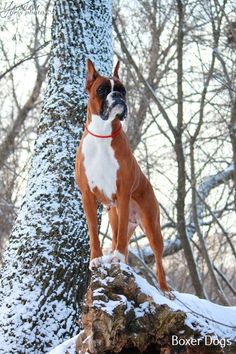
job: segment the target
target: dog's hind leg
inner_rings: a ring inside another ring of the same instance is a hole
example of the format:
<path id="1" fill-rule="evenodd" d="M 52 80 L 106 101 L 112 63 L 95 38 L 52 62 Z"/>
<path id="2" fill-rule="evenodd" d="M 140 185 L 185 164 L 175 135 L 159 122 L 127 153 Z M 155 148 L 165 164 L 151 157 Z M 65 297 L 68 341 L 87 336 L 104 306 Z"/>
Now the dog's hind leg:
<path id="1" fill-rule="evenodd" d="M 136 198 L 137 203 L 139 204 L 140 212 L 140 225 L 149 240 L 149 242 L 154 254 L 156 262 L 157 272 L 156 272 L 160 287 L 163 292 L 169 292 L 170 290 L 169 286 L 167 285 L 165 272 L 163 266 L 162 259 L 164 246 L 163 241 L 160 224 L 160 213 L 159 206 L 154 193 L 150 184 L 148 184 L 146 192 Z"/>
<path id="2" fill-rule="evenodd" d="M 159 221 L 154 219 L 155 220 L 149 220 L 148 221 L 149 217 L 145 215 L 141 220 L 144 231 L 149 240 L 149 242 L 154 254 L 156 263 L 157 271 L 156 270 L 157 277 L 161 290 L 165 292 L 170 290 L 169 286 L 167 285 L 165 272 L 163 266 L 162 260 L 164 244 L 163 246 L 163 239 L 159 223 Z"/>

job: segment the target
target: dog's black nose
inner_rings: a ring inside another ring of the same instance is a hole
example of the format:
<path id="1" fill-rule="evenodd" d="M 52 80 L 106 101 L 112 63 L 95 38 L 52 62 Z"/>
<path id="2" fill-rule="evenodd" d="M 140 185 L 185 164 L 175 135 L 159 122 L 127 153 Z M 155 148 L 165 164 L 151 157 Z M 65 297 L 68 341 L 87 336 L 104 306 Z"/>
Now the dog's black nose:
<path id="1" fill-rule="evenodd" d="M 112 93 L 112 98 L 118 98 L 122 97 L 120 92 L 116 91 L 115 91 L 113 92 Z"/>

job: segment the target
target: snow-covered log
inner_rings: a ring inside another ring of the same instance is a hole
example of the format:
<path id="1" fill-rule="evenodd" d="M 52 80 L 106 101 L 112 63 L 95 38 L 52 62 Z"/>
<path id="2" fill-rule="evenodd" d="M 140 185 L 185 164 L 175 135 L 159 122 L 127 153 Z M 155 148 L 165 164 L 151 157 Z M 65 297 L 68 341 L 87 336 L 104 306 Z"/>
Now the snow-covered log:
<path id="1" fill-rule="evenodd" d="M 79 335 L 54 349 L 50 354 L 81 354 L 90 353 L 94 354 L 115 353 L 147 353 L 151 354 L 164 353 L 208 353 L 220 353 L 223 347 L 224 353 L 236 353 L 236 307 L 226 307 L 218 305 L 189 294 L 174 293 L 177 299 L 173 300 L 168 299 L 157 289 L 148 284 L 146 280 L 137 275 L 129 266 L 121 263 L 108 263 L 105 258 L 99 266 L 92 269 L 91 281 L 86 295 L 83 312 L 82 322 L 84 329 Z"/>
<path id="2" fill-rule="evenodd" d="M 1 270 L 0 283 L 0 353 L 7 354 L 15 353 L 22 354 L 42 354 L 67 338 L 69 338 L 78 332 L 79 328 L 77 321 L 79 316 L 81 303 L 87 282 L 89 249 L 87 231 L 80 199 L 80 195 L 74 181 L 74 168 L 76 152 L 86 115 L 87 96 L 84 89 L 86 58 L 91 58 L 99 71 L 105 75 L 111 75 L 113 50 L 112 52 L 111 18 L 112 2 L 108 0 L 79 1 L 75 0 L 56 0 L 54 4 L 52 31 L 52 43 L 48 82 L 39 124 L 32 165 L 25 197 L 15 226 L 11 236 L 8 250 L 5 256 L 5 264 Z"/>

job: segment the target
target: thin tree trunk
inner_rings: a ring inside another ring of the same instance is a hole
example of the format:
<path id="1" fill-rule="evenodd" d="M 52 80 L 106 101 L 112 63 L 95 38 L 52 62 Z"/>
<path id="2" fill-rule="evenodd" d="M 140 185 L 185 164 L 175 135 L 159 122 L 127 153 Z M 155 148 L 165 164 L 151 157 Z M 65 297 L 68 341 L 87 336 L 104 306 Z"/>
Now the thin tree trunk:
<path id="1" fill-rule="evenodd" d="M 42 85 L 45 79 L 47 71 L 47 66 L 42 66 L 38 71 L 34 86 L 32 92 L 27 100 L 23 106 L 19 110 L 17 116 L 10 129 L 3 140 L 0 145 L 0 169 L 2 169 L 5 162 L 14 150 L 15 146 L 15 141 L 22 128 L 22 126 L 28 116 L 30 112 L 35 106 L 40 94 Z"/>
<path id="2" fill-rule="evenodd" d="M 79 329 L 80 303 L 86 289 L 88 269 L 88 245 L 87 230 L 80 200 L 80 196 L 74 181 L 74 159 L 85 119 L 87 98 L 84 90 L 85 60 L 88 56 L 94 61 L 98 70 L 105 75 L 110 74 L 112 61 L 111 24 L 111 0 L 95 0 L 91 2 L 71 0 L 56 0 L 54 7 L 52 30 L 52 45 L 49 69 L 49 80 L 38 130 L 31 170 L 25 197 L 15 226 L 10 238 L 10 242 L 0 280 L 0 353 L 9 354 L 45 353 L 55 345 L 76 333 Z"/>
<path id="3" fill-rule="evenodd" d="M 184 251 L 193 285 L 195 289 L 196 293 L 199 297 L 206 297 L 202 286 L 200 277 L 194 257 L 190 242 L 186 233 L 185 214 L 186 180 L 185 161 L 182 138 L 183 134 L 183 90 L 182 86 L 183 76 L 183 5 L 181 0 L 177 0 L 178 22 L 177 58 L 178 63 L 177 74 L 177 87 L 178 101 L 177 124 L 177 129 L 175 135 L 175 149 L 177 158 L 178 168 L 177 202 L 176 204 L 177 210 L 177 228 L 181 241 Z"/>
<path id="4" fill-rule="evenodd" d="M 234 180 L 234 190 L 235 190 L 234 194 L 235 208 L 236 206 L 236 98 L 235 96 L 233 103 L 231 118 L 229 126 L 230 137 L 232 146 L 232 151 L 234 167 L 233 182 Z"/>
<path id="5" fill-rule="evenodd" d="M 148 15 L 150 26 L 151 43 L 148 57 L 147 74 L 146 82 L 150 85 L 140 85 L 139 89 L 141 94 L 138 104 L 138 108 L 135 112 L 135 116 L 130 115 L 130 118 L 127 122 L 127 135 L 128 135 L 131 148 L 134 152 L 141 140 L 142 132 L 147 112 L 150 108 L 152 94 L 150 87 L 155 91 L 158 87 L 161 79 L 168 69 L 171 62 L 174 61 L 174 55 L 168 59 L 164 69 L 160 71 L 160 67 L 163 63 L 169 53 L 170 49 L 176 43 L 176 37 L 171 41 L 171 45 L 169 44 L 162 50 L 163 58 L 160 54 L 160 37 L 164 28 L 165 18 L 161 21 L 159 19 L 157 24 L 157 3 L 155 3 L 152 9 L 148 8 Z M 126 55 L 127 59 L 131 66 L 134 66 L 134 61 L 132 56 L 118 27 L 118 18 L 113 16 L 113 27 L 121 46 L 122 50 Z M 136 70 L 140 71 L 136 65 L 135 69 L 138 76 L 141 75 Z M 168 16 L 167 12 L 166 16 Z"/>
<path id="6" fill-rule="evenodd" d="M 234 168 L 233 164 L 224 169 L 218 172 L 214 175 L 211 175 L 203 179 L 196 191 L 196 200 L 197 212 L 199 219 L 203 220 L 202 219 L 204 207 L 206 207 L 214 220 L 216 222 L 227 239 L 232 250 L 233 255 L 235 256 L 235 250 L 233 245 L 225 230 L 224 230 L 222 226 L 217 219 L 214 213 L 207 205 L 205 201 L 212 189 L 216 188 L 220 185 L 228 181 L 233 178 L 233 174 Z M 173 239 L 169 240 L 165 243 L 165 249 L 164 256 L 168 256 L 173 254 L 177 252 L 182 249 L 182 245 L 180 241 L 179 234 L 177 234 Z M 190 240 L 192 239 L 196 231 L 193 218 L 193 213 L 191 210 L 186 226 L 186 232 Z"/>
<path id="7" fill-rule="evenodd" d="M 202 255 L 206 262 L 211 280 L 214 287 L 214 290 L 222 304 L 226 305 L 230 305 L 225 295 L 220 283 L 217 278 L 217 276 L 214 271 L 214 267 L 209 255 L 202 232 L 200 227 L 199 222 L 197 211 L 197 205 L 196 200 L 197 202 L 196 187 L 196 179 L 194 159 L 194 144 L 192 144 L 193 140 L 190 145 L 190 149 L 191 171 L 191 178 L 192 200 L 192 204 L 193 218 L 196 231 L 200 242 Z"/>

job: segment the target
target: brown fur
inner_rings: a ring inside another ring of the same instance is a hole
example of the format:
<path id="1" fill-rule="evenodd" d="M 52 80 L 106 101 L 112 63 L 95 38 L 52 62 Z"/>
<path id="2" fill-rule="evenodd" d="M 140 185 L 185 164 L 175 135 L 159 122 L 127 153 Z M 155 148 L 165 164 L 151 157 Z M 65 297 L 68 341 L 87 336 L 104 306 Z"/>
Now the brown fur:
<path id="1" fill-rule="evenodd" d="M 159 206 L 152 187 L 150 183 L 141 170 L 131 150 L 126 134 L 122 130 L 120 134 L 112 139 L 112 147 L 120 167 L 117 173 L 117 193 L 112 195 L 112 200 L 110 200 L 96 187 L 91 192 L 87 179 L 83 163 L 82 145 L 84 139 L 88 132 L 84 131 L 77 153 L 76 160 L 76 177 L 79 188 L 82 194 L 82 200 L 88 226 L 90 239 L 91 260 L 102 255 L 98 234 L 97 207 L 97 202 L 110 206 L 109 217 L 113 235 L 112 244 L 112 249 L 116 250 L 125 255 L 127 262 L 128 250 L 128 242 L 137 225 L 141 227 L 147 236 L 155 256 L 157 267 L 157 277 L 159 281 L 160 288 L 164 291 L 170 291 L 166 281 L 165 274 L 162 263 L 163 247 L 163 239 L 160 226 L 160 213 Z M 94 68 L 92 63 L 88 60 L 88 74 L 86 87 L 89 95 L 87 118 L 87 124 L 89 124 L 92 114 L 99 114 L 101 105 L 101 102 L 95 91 L 102 81 L 109 79 L 99 75 Z M 115 118 L 112 124 L 113 131 L 117 130 L 120 124 L 119 118 Z M 112 79 L 118 83 L 118 73 L 119 65 L 117 65 Z"/>

